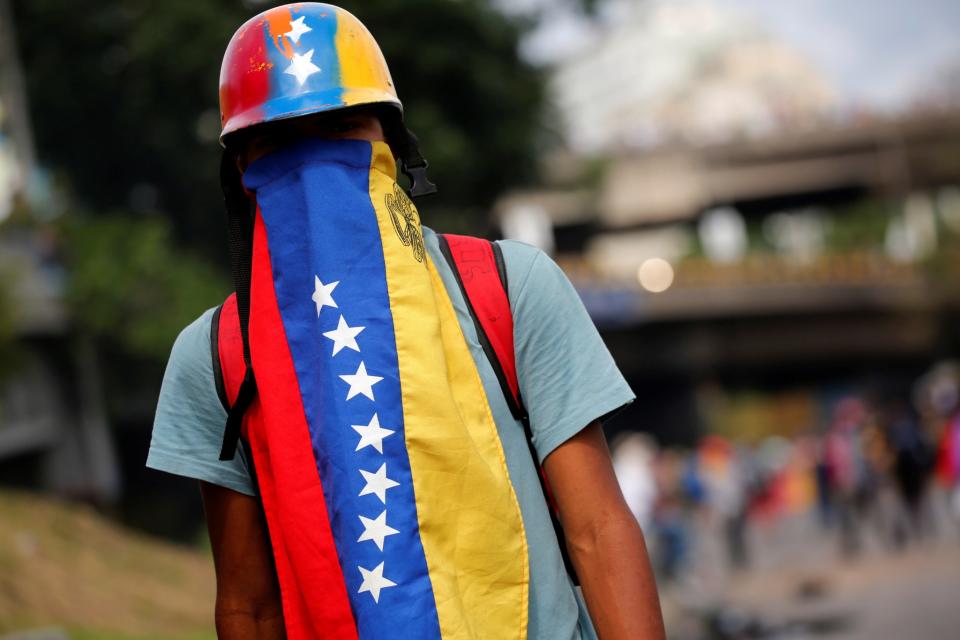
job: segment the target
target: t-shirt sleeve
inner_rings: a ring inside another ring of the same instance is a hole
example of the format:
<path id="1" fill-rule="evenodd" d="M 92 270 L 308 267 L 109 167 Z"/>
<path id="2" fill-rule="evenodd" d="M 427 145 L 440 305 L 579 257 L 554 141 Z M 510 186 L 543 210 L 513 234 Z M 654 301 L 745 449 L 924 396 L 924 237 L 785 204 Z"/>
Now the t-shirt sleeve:
<path id="1" fill-rule="evenodd" d="M 214 310 L 212 308 L 183 330 L 175 342 L 165 371 L 155 416 L 151 442 L 146 465 L 151 468 L 211 483 L 249 495 L 257 493 L 246 463 L 244 452 L 240 450 L 232 461 L 219 461 L 226 416 L 215 387 L 210 335 Z"/>
<path id="2" fill-rule="evenodd" d="M 542 251 L 518 242 L 502 241 L 502 246 L 507 267 L 509 293 L 514 319 L 516 361 L 520 391 L 530 417 L 534 445 L 541 461 L 560 445 L 597 419 L 604 419 L 636 398 L 615 363 L 574 288 L 560 268 Z"/>

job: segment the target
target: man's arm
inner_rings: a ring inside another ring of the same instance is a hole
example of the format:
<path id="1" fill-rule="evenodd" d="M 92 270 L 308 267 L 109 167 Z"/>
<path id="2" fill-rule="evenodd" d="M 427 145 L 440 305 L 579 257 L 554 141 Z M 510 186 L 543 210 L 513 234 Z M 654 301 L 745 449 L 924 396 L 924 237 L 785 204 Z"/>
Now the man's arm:
<path id="1" fill-rule="evenodd" d="M 213 553 L 217 580 L 215 618 L 218 637 L 222 640 L 246 639 L 261 640 L 278 640 L 286 637 L 279 588 L 265 520 L 259 499 L 201 481 L 201 491 Z"/>
<path id="2" fill-rule="evenodd" d="M 664 640 L 665 634 L 656 586 L 641 530 L 622 497 L 600 423 L 595 421 L 549 454 L 543 464 L 557 503 L 569 553 L 578 574 L 591 618 L 601 640 Z"/>

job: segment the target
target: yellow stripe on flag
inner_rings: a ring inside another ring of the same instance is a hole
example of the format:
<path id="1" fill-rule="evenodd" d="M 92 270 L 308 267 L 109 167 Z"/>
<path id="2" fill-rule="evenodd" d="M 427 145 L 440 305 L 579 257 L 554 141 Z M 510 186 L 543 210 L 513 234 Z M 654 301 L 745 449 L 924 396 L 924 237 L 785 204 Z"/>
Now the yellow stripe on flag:
<path id="1" fill-rule="evenodd" d="M 422 543 L 436 601 L 443 640 L 462 639 L 480 640 L 526 638 L 529 578 L 527 545 L 519 505 L 508 474 L 504 454 L 482 384 L 446 290 L 429 256 L 415 252 L 415 241 L 401 239 L 403 225 L 398 230 L 386 201 L 395 198 L 395 162 L 387 145 L 375 142 L 369 187 L 381 234 L 398 357 L 406 442 L 412 475 Z M 407 222 L 419 232 L 419 219 L 411 205 Z"/>

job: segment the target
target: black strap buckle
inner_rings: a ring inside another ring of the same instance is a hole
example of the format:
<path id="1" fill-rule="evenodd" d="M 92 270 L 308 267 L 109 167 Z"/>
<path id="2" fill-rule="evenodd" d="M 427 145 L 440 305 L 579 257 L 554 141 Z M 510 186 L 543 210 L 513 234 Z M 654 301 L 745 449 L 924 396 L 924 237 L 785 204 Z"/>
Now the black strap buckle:
<path id="1" fill-rule="evenodd" d="M 430 181 L 426 174 L 429 164 L 425 159 L 421 162 L 413 166 L 408 165 L 406 161 L 401 162 L 401 169 L 410 181 L 411 185 L 408 192 L 411 198 L 415 198 L 423 196 L 432 195 L 437 193 L 437 188 L 435 184 Z"/>

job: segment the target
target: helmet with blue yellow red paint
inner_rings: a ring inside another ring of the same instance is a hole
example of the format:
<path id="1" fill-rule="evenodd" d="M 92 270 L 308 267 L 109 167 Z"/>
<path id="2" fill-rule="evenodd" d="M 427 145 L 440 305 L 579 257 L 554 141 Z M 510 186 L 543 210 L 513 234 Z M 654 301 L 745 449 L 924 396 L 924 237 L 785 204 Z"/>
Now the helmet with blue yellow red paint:
<path id="1" fill-rule="evenodd" d="M 221 142 L 231 134 L 259 124 L 364 105 L 390 105 L 401 114 L 402 108 L 384 57 L 375 39 L 361 22 L 346 10 L 329 4 L 306 2 L 285 5 L 264 11 L 241 26 L 230 40 L 223 59 L 220 78 Z"/>

